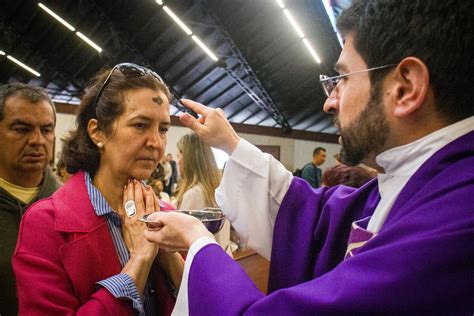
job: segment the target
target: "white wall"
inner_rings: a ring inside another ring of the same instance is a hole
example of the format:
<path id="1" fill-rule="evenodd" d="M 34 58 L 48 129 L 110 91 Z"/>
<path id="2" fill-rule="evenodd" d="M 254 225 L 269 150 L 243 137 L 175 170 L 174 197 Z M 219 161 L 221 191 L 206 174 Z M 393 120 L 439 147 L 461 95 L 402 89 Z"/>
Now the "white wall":
<path id="1" fill-rule="evenodd" d="M 55 159 L 55 165 L 59 159 L 59 155 L 61 151 L 62 144 L 61 139 L 65 138 L 68 134 L 70 130 L 75 129 L 75 120 L 76 116 L 69 114 L 57 113 L 57 121 L 55 130 L 56 134 L 55 143 L 55 151 L 54 155 Z"/>
<path id="2" fill-rule="evenodd" d="M 300 140 L 270 136 L 242 133 L 238 133 L 240 137 L 245 139 L 255 145 L 269 145 L 280 146 L 280 160 L 282 163 L 288 170 L 293 171 L 298 168 L 300 168 L 312 160 L 312 156 L 314 148 L 319 147 L 324 147 L 327 151 L 327 160 L 321 167 L 323 170 L 328 167 L 336 165 L 333 156 L 340 151 L 340 145 L 338 144 Z M 178 151 L 176 144 L 180 137 L 192 131 L 188 128 L 176 126 L 172 126 L 169 132 L 168 137 L 167 153 L 172 153 L 174 158 L 175 158 Z"/>
<path id="3" fill-rule="evenodd" d="M 280 146 L 280 159 L 282 163 L 288 170 L 292 171 L 303 166 L 312 160 L 312 153 L 315 147 L 324 147 L 327 151 L 327 160 L 322 166 L 323 170 L 328 167 L 335 165 L 334 154 L 338 153 L 340 149 L 340 145 L 327 143 L 292 139 L 288 138 L 281 138 L 272 136 L 258 135 L 253 134 L 239 133 L 240 136 L 255 145 L 269 145 Z M 57 113 L 55 162 L 57 162 L 58 156 L 61 150 L 61 144 L 60 139 L 65 137 L 71 129 L 75 129 L 75 115 Z M 177 126 L 172 126 L 168 134 L 168 143 L 166 153 L 172 153 L 175 160 L 178 152 L 176 144 L 181 137 L 186 134 L 192 132 L 188 128 Z"/>

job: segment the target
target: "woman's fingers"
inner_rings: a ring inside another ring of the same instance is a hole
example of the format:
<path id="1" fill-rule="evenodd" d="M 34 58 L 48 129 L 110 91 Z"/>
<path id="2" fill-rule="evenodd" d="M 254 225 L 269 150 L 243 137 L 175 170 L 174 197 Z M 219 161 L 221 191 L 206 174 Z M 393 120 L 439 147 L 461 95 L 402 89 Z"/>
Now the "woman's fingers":
<path id="1" fill-rule="evenodd" d="M 123 202 L 121 206 L 119 206 L 120 212 L 120 213 L 124 212 L 127 216 L 131 216 L 128 214 L 133 214 L 135 209 L 135 213 L 136 211 L 134 200 L 134 192 L 133 183 L 131 179 L 130 179 L 124 187 L 123 198 Z"/>
<path id="2" fill-rule="evenodd" d="M 146 186 L 148 187 L 145 190 L 145 196 L 146 200 L 145 213 L 148 214 L 153 213 L 155 210 L 155 197 L 152 190 L 150 186 Z"/>
<path id="3" fill-rule="evenodd" d="M 155 194 L 154 197 L 154 211 L 157 212 L 161 211 L 160 201 L 158 197 Z"/>
<path id="4" fill-rule="evenodd" d="M 129 200 L 134 200 L 134 192 L 133 179 L 129 179 L 128 183 L 127 184 L 126 189 L 124 193 L 124 203 Z"/>
<path id="5" fill-rule="evenodd" d="M 135 179 L 133 180 L 134 194 L 134 199 L 139 217 L 142 217 L 145 213 L 145 207 L 146 209 L 144 198 L 144 191 L 143 186 L 141 182 Z"/>
<path id="6" fill-rule="evenodd" d="M 125 205 L 125 204 L 128 199 L 128 181 L 127 183 L 124 187 L 123 194 L 123 201 L 122 206 Z"/>
<path id="7" fill-rule="evenodd" d="M 156 210 L 159 210 L 159 205 L 157 209 L 155 199 L 155 195 L 150 186 L 144 186 L 141 181 L 134 179 L 130 179 L 124 188 L 123 199 L 123 205 L 125 209 L 125 213 L 128 217 L 132 218 L 136 215 L 140 218 L 144 216 L 145 214 L 152 213 Z"/>

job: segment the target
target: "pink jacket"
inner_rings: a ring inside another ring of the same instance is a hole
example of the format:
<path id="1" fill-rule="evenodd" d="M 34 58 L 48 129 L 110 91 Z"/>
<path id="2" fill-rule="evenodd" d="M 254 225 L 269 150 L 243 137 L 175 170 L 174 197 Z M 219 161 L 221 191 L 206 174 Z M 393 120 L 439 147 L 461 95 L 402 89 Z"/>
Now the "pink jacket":
<path id="1" fill-rule="evenodd" d="M 121 266 L 105 218 L 96 216 L 88 195 L 83 172 L 79 172 L 53 195 L 32 205 L 22 219 L 17 246 L 13 259 L 13 268 L 16 275 L 20 314 L 29 315 L 134 315 L 131 300 L 117 299 L 105 288 L 97 287 L 95 283 L 121 272 Z M 154 267 L 156 295 L 157 315 L 169 315 L 174 305 L 174 299 L 165 285 L 163 273 L 158 267 Z"/>

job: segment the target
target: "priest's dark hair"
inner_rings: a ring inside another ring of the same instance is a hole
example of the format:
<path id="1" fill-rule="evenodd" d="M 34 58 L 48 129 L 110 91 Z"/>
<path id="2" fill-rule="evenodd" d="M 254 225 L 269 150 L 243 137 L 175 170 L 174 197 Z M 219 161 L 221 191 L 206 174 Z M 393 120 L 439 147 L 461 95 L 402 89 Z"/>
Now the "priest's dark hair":
<path id="1" fill-rule="evenodd" d="M 398 63 L 406 57 L 413 56 L 423 61 L 429 70 L 429 80 L 437 103 L 436 105 L 439 116 L 449 124 L 474 115 L 472 80 L 474 67 L 474 60 L 473 56 L 474 48 L 474 15 L 474 1 L 456 0 L 355 0 L 351 7 L 343 12 L 337 22 L 337 27 L 343 36 L 352 35 L 354 39 L 354 46 L 369 68 L 389 64 Z M 379 88 L 377 84 L 387 75 L 389 68 L 385 71 L 374 71 L 369 73 L 370 78 L 373 88 Z"/>

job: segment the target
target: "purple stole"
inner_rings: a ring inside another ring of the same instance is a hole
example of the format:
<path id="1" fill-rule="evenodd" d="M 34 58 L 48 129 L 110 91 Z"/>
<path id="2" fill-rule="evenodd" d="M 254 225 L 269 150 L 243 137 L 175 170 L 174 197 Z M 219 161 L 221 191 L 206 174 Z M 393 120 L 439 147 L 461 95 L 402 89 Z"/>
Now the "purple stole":
<path id="1" fill-rule="evenodd" d="M 366 229 L 370 219 L 370 216 L 361 220 L 353 222 L 351 226 L 351 229 L 348 241 L 348 245 L 344 260 L 354 256 L 360 249 L 363 246 L 370 240 L 376 236 L 376 234 L 367 230 Z"/>

